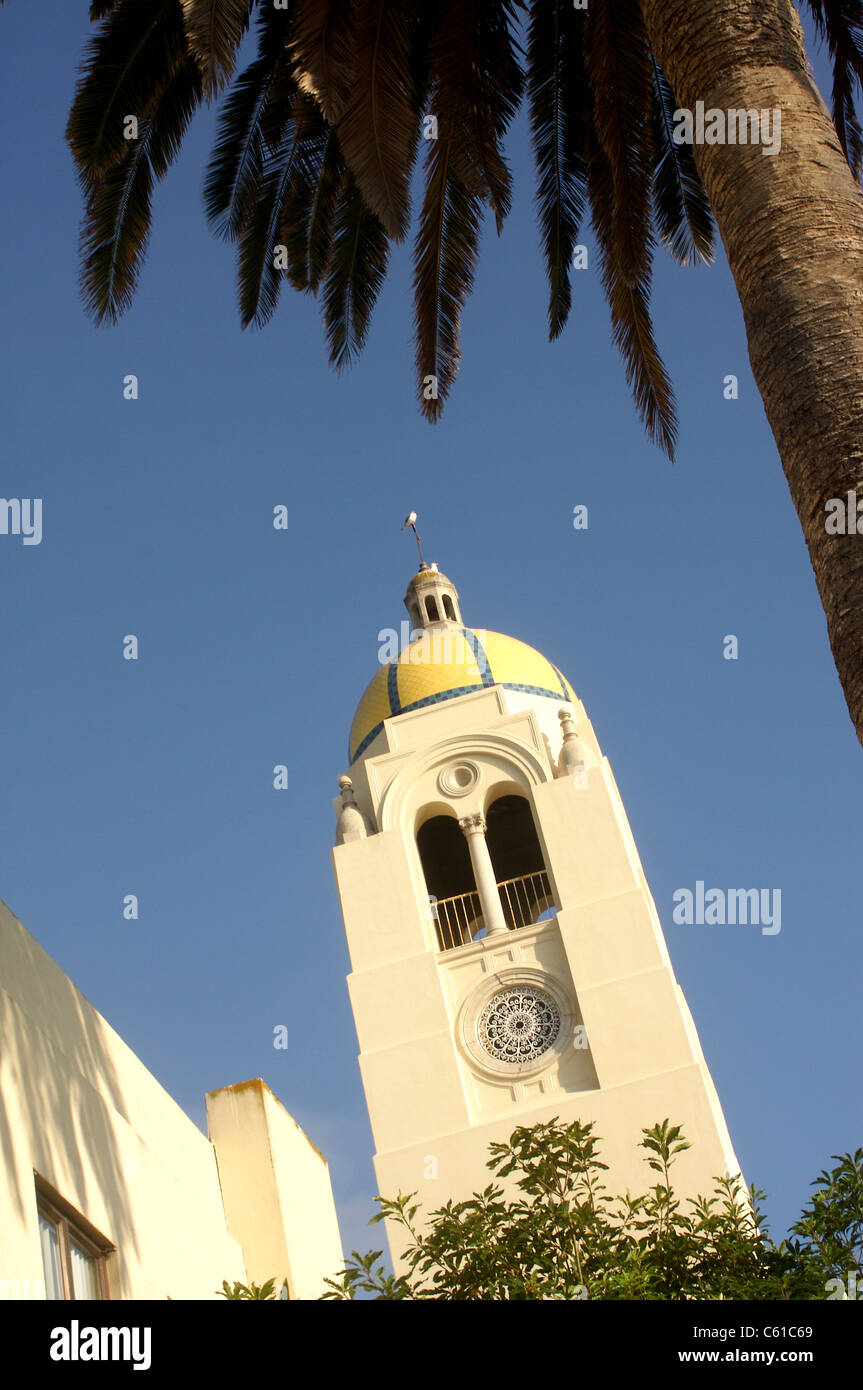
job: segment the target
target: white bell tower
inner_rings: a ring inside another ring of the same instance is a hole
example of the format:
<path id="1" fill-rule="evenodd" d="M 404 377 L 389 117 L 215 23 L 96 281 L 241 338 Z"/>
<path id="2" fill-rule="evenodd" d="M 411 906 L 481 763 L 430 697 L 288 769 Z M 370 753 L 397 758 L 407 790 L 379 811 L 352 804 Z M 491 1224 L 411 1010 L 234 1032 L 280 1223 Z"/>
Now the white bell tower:
<path id="1" fill-rule="evenodd" d="M 349 988 L 360 1045 L 360 1065 L 376 1146 L 378 1191 L 388 1196 L 415 1191 L 426 1212 L 487 1186 L 488 1142 L 507 1138 L 515 1127 L 549 1119 L 595 1121 L 608 1191 L 645 1191 L 652 1181 L 640 1148 L 641 1130 L 667 1117 L 682 1126 L 693 1147 L 680 1156 L 675 1170 L 681 1195 L 712 1191 L 714 1175 L 739 1172 L 719 1101 L 678 982 L 614 778 L 579 699 L 556 666 L 517 639 L 462 626 L 458 592 L 436 566 L 422 562 L 404 600 L 414 629 L 410 643 L 383 663 L 360 701 L 351 732 L 349 773 L 342 777 L 334 865 L 352 965 Z"/>

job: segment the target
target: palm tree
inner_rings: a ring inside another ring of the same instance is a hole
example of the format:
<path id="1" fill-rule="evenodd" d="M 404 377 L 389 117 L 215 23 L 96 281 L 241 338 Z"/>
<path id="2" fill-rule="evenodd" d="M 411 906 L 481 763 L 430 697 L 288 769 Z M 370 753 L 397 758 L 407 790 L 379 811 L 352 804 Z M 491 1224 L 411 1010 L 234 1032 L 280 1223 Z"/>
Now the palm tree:
<path id="1" fill-rule="evenodd" d="M 846 535 L 828 529 L 827 503 L 859 490 L 863 529 L 863 215 L 859 184 L 863 144 L 854 98 L 863 74 L 863 0 L 806 0 L 833 60 L 833 120 L 809 76 L 800 19 L 789 0 L 484 0 L 91 0 L 91 18 L 99 24 L 90 44 L 67 130 L 83 190 L 82 281 L 87 309 L 97 321 L 114 320 L 130 305 L 146 250 L 153 182 L 165 175 L 199 103 L 224 98 L 203 196 L 213 230 L 236 244 L 241 322 L 263 325 L 275 309 L 283 282 L 320 297 L 330 359 L 340 369 L 362 348 L 391 247 L 409 233 L 411 172 L 424 144 L 424 192 L 413 242 L 417 388 L 424 415 L 437 420 L 458 370 L 460 319 L 472 282 L 486 208 L 500 231 L 511 202 L 511 174 L 503 152 L 504 137 L 525 93 L 536 165 L 538 230 L 548 276 L 550 337 L 559 336 L 571 312 L 571 261 L 588 214 L 594 229 L 613 333 L 649 437 L 673 457 L 677 429 L 673 392 L 654 339 L 649 306 L 652 256 L 658 239 L 680 264 L 712 259 L 715 217 L 743 308 L 751 362 L 809 549 L 838 672 L 858 735 L 863 742 L 863 549 L 849 519 Z M 769 158 L 758 144 L 676 143 L 676 112 L 697 110 L 781 111 L 781 151 Z M 257 57 L 236 76 L 237 49 L 255 17 Z"/>

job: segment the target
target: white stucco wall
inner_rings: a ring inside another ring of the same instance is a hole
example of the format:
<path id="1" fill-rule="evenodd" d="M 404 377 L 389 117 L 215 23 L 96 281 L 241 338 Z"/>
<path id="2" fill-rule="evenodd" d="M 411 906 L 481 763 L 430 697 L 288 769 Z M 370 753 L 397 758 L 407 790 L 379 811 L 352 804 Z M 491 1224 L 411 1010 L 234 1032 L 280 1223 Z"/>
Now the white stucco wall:
<path id="1" fill-rule="evenodd" d="M 34 1172 L 42 1178 L 117 1249 L 108 1262 L 111 1297 L 127 1299 L 213 1299 L 222 1282 L 252 1278 L 240 1241 L 228 1230 L 215 1148 L 5 905 L 0 903 L 0 1297 L 37 1297 L 43 1285 Z M 313 1223 L 323 1211 L 322 1257 L 327 1275 L 339 1267 L 341 1255 L 326 1165 L 272 1094 L 268 1092 L 269 1133 L 284 1199 L 280 1207 L 276 1190 L 259 1191 L 255 1169 L 257 1136 L 229 1135 L 232 1217 L 245 1232 L 248 1213 L 299 1242 L 292 1256 L 301 1288 L 314 1284 Z M 286 1225 L 282 1213 L 292 1203 L 293 1214 Z"/>
<path id="2" fill-rule="evenodd" d="M 211 1093 L 207 1097 L 208 1128 L 216 1150 L 229 1229 L 243 1245 L 250 1280 L 262 1285 L 268 1278 L 286 1279 L 291 1299 L 315 1299 L 325 1292 L 324 1277 L 334 1277 L 342 1268 L 343 1256 L 327 1163 L 286 1109 L 260 1078 Z"/>

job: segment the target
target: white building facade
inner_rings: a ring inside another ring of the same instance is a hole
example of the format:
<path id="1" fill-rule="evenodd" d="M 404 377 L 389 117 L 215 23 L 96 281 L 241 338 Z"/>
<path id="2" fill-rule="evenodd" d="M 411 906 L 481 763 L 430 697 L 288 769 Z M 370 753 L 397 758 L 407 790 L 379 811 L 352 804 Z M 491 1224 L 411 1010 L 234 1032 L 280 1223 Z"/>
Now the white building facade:
<path id="1" fill-rule="evenodd" d="M 324 1290 L 324 1279 L 341 1269 L 342 1253 L 327 1164 L 261 1079 L 207 1095 L 208 1139 L 4 904 L 0 903 L 0 1299 L 214 1299 L 224 1280 L 262 1283 L 271 1277 L 285 1282 L 289 1298 L 316 1299 Z"/>

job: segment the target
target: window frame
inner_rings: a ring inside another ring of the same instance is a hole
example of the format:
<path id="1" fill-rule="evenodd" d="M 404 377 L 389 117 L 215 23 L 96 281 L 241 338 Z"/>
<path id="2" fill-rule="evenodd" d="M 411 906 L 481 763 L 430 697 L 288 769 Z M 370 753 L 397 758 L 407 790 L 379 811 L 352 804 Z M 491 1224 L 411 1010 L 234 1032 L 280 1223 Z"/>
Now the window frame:
<path id="1" fill-rule="evenodd" d="M 38 1217 L 47 1221 L 56 1229 L 58 1241 L 58 1259 L 62 1288 L 61 1297 L 55 1301 L 111 1301 L 108 1273 L 108 1261 L 115 1248 L 78 1212 L 55 1191 L 38 1173 L 34 1173 L 36 1190 L 36 1203 Z M 76 1300 L 72 1261 L 72 1244 L 83 1251 L 94 1266 L 98 1296 L 93 1300 Z M 47 1294 L 47 1275 L 43 1272 Z"/>

